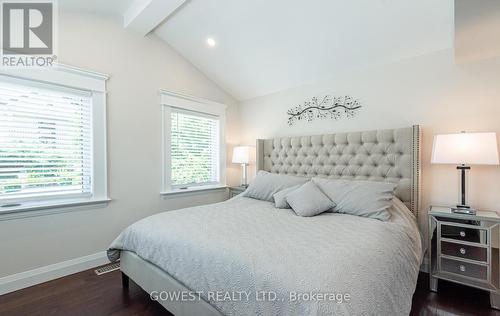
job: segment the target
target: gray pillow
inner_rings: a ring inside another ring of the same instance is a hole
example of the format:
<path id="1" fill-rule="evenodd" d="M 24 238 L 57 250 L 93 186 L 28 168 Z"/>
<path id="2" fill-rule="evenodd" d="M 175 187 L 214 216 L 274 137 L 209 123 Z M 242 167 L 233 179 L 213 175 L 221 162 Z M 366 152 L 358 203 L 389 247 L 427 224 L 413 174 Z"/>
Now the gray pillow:
<path id="1" fill-rule="evenodd" d="M 297 215 L 304 217 L 308 217 L 317 215 L 326 211 L 335 206 L 335 205 L 311 180 L 297 189 L 289 193 L 286 197 L 288 203 Z"/>
<path id="2" fill-rule="evenodd" d="M 391 207 L 395 189 L 397 185 L 393 183 L 384 182 L 349 180 L 331 179 L 314 177 L 313 182 L 336 204 L 334 211 L 342 213 L 377 219 L 384 221 L 390 220 L 391 215 L 388 209 Z"/>
<path id="3" fill-rule="evenodd" d="M 272 202 L 274 194 L 286 188 L 294 186 L 298 184 L 302 184 L 310 180 L 308 178 L 300 177 L 278 174 L 271 173 L 264 171 L 259 171 L 254 179 L 244 193 L 244 197 L 248 197 Z"/>
<path id="4" fill-rule="evenodd" d="M 299 185 L 295 185 L 295 186 L 284 189 L 274 194 L 273 196 L 276 208 L 286 209 L 290 208 L 290 206 L 287 202 L 286 200 L 286 196 L 291 192 L 299 188 L 301 186 Z"/>

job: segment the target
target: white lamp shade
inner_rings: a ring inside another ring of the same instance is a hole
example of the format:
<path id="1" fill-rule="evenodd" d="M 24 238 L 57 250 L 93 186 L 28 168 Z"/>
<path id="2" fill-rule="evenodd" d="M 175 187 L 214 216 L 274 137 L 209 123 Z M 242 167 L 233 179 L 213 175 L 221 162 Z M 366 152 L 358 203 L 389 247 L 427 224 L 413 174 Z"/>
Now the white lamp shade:
<path id="1" fill-rule="evenodd" d="M 250 152 L 250 146 L 237 146 L 233 148 L 233 152 L 232 163 L 244 164 L 248 164 L 250 159 L 249 160 Z"/>
<path id="2" fill-rule="evenodd" d="M 440 164 L 455 164 L 478 165 L 498 165 L 499 161 L 497 144 L 496 133 L 460 133 L 456 134 L 450 134 L 436 135 L 434 138 L 431 163 Z"/>

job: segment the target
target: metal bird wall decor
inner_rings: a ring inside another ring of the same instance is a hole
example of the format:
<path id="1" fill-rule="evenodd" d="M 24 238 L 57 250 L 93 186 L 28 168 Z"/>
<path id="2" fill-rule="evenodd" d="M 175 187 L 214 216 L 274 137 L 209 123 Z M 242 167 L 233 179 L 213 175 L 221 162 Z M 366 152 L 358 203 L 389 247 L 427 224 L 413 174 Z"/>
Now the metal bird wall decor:
<path id="1" fill-rule="evenodd" d="M 291 126 L 297 122 L 302 121 L 312 121 L 315 119 L 323 119 L 328 118 L 337 120 L 343 117 L 350 118 L 354 116 L 358 110 L 362 107 L 358 99 L 355 99 L 348 95 L 340 97 L 333 97 L 326 95 L 321 100 L 316 97 L 314 97 L 300 105 L 293 107 L 287 111 L 288 119 L 288 125 Z"/>

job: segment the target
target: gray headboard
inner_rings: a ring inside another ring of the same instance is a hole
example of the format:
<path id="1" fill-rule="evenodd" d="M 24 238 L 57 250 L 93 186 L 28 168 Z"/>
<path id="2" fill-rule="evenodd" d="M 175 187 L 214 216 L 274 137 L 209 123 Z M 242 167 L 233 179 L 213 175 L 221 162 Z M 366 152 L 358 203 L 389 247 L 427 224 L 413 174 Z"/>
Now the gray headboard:
<path id="1" fill-rule="evenodd" d="M 257 170 L 263 170 L 273 173 L 285 174 L 308 177 L 321 176 L 336 178 L 393 182 L 398 184 L 396 196 L 405 203 L 417 217 L 420 205 L 420 127 L 416 125 L 412 127 L 396 129 L 343 133 L 324 135 L 296 137 L 287 137 L 261 140 L 257 140 Z"/>

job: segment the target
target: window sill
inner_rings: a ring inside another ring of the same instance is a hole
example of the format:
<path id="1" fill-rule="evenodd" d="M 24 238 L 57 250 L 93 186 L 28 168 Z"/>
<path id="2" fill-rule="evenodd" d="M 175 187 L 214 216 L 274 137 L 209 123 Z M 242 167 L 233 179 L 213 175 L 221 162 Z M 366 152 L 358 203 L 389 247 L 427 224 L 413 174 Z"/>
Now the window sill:
<path id="1" fill-rule="evenodd" d="M 106 198 L 104 199 L 96 199 L 92 200 L 86 199 L 73 199 L 52 201 L 48 201 L 44 203 L 27 202 L 18 206 L 10 207 L 0 207 L 0 221 L 14 219 L 38 216 L 62 213 L 84 209 L 88 209 L 88 205 L 96 208 L 106 206 L 112 199 Z"/>
<path id="2" fill-rule="evenodd" d="M 198 193 L 202 193 L 207 191 L 222 190 L 227 188 L 227 186 L 225 185 L 214 185 L 212 186 L 207 186 L 193 187 L 185 189 L 172 189 L 174 190 L 159 192 L 163 196 L 172 196 L 186 194 L 192 193 L 193 194 Z"/>

